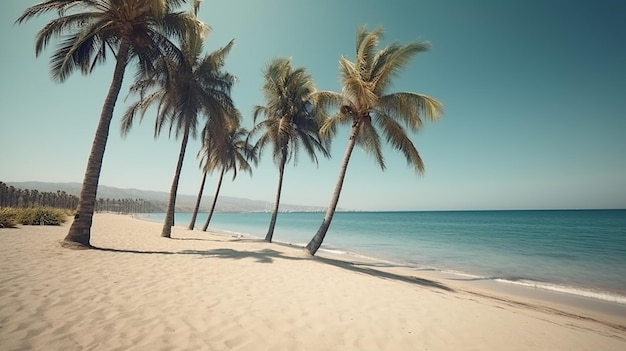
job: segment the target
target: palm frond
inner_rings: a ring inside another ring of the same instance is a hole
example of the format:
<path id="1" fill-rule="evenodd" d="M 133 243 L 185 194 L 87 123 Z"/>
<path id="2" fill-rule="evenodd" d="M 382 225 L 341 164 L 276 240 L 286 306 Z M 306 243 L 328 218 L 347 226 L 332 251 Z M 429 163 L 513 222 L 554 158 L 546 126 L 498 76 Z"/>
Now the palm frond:
<path id="1" fill-rule="evenodd" d="M 376 113 L 381 114 L 402 122 L 413 131 L 419 130 L 422 125 L 422 116 L 427 117 L 429 121 L 433 122 L 437 121 L 440 116 L 443 112 L 443 104 L 437 100 L 426 95 L 407 92 L 401 92 L 384 96 L 380 98 L 379 104 L 376 108 Z"/>
<path id="2" fill-rule="evenodd" d="M 52 21 L 38 33 L 36 44 L 36 54 L 43 50 L 52 36 L 57 36 L 66 31 L 80 27 L 80 30 L 75 30 L 70 34 L 65 35 L 58 45 L 56 50 L 51 57 L 51 67 L 52 77 L 56 80 L 63 82 L 74 70 L 79 69 L 84 74 L 90 74 L 96 64 L 104 62 L 107 47 L 104 42 L 108 40 L 107 35 L 108 31 L 107 27 L 107 23 L 100 20 L 102 16 L 98 14 L 83 14 L 65 17 Z"/>
<path id="3" fill-rule="evenodd" d="M 201 38 L 205 38 L 211 31 L 211 27 L 200 20 L 198 18 L 192 11 L 185 11 L 173 12 L 173 11 L 165 14 L 162 18 L 158 20 L 160 29 L 165 36 L 175 38 L 182 41 L 187 34 L 190 33 L 197 35 Z"/>
<path id="4" fill-rule="evenodd" d="M 378 128 L 382 130 L 387 142 L 395 149 L 401 152 L 405 157 L 408 164 L 413 166 L 418 174 L 424 173 L 424 164 L 417 150 L 401 125 L 392 118 L 382 115 L 378 115 L 374 117 L 374 123 Z"/>
<path id="5" fill-rule="evenodd" d="M 372 67 L 371 81 L 373 85 L 374 92 L 378 95 L 385 94 L 386 90 L 391 82 L 391 78 L 395 76 L 400 70 L 407 66 L 410 61 L 418 54 L 422 52 L 428 51 L 430 47 L 430 43 L 425 41 L 417 41 L 406 45 L 401 45 L 397 43 L 393 43 L 381 50 L 374 60 Z"/>
<path id="6" fill-rule="evenodd" d="M 224 66 L 226 58 L 232 49 L 234 45 L 234 38 L 228 44 L 214 51 L 208 55 L 206 61 L 212 63 L 212 67 L 218 68 L 222 68 Z"/>
<path id="7" fill-rule="evenodd" d="M 333 91 L 315 91 L 309 96 L 310 100 L 317 111 L 323 113 L 323 115 L 327 115 L 328 111 L 332 109 L 339 109 L 343 101 L 343 98 L 341 94 Z"/>
<path id="8" fill-rule="evenodd" d="M 107 56 L 107 43 L 105 42 L 100 41 L 96 43 L 99 47 L 94 48 L 95 56 L 89 69 L 89 73 L 92 73 L 97 64 L 103 64 L 106 62 Z"/>
<path id="9" fill-rule="evenodd" d="M 348 115 L 339 112 L 334 115 L 327 118 L 324 122 L 320 127 L 319 132 L 321 137 L 327 139 L 331 139 L 335 137 L 339 125 L 346 125 L 352 123 L 352 117 Z"/>
<path id="10" fill-rule="evenodd" d="M 371 74 L 371 67 L 373 67 L 373 61 L 376 55 L 376 49 L 380 40 L 383 36 L 384 32 L 382 27 L 378 27 L 369 33 L 366 26 L 363 26 L 358 29 L 356 46 L 357 50 L 355 58 L 355 63 L 363 80 L 369 81 Z"/>
<path id="11" fill-rule="evenodd" d="M 120 131 L 122 136 L 124 137 L 128 134 L 134 123 L 136 117 L 138 114 L 142 122 L 146 112 L 150 106 L 161 99 L 162 95 L 162 91 L 157 91 L 131 104 L 126 110 L 122 117 Z"/>
<path id="12" fill-rule="evenodd" d="M 373 156 L 376 162 L 378 163 L 382 170 L 385 170 L 386 168 L 384 157 L 382 153 L 381 141 L 378 133 L 371 123 L 362 123 L 356 139 L 356 143 L 368 154 Z"/>
<path id="13" fill-rule="evenodd" d="M 63 34 L 68 32 L 73 33 L 80 32 L 80 29 L 87 24 L 95 21 L 100 14 L 88 12 L 86 13 L 79 13 L 57 18 L 50 21 L 37 33 L 35 43 L 35 53 L 37 57 L 47 46 L 52 38 L 61 37 Z"/>
<path id="14" fill-rule="evenodd" d="M 14 22 L 20 24 L 30 19 L 52 11 L 56 11 L 59 17 L 64 17 L 65 12 L 69 9 L 79 6 L 85 6 L 85 3 L 91 3 L 91 1 L 75 0 L 48 0 L 34 5 L 26 9 L 21 16 Z"/>
<path id="15" fill-rule="evenodd" d="M 372 84 L 362 78 L 359 71 L 352 62 L 344 57 L 341 57 L 340 62 L 340 80 L 343 86 L 342 93 L 345 99 L 351 103 L 357 111 L 365 112 L 369 106 L 376 105 L 377 96 L 373 92 L 371 88 Z"/>

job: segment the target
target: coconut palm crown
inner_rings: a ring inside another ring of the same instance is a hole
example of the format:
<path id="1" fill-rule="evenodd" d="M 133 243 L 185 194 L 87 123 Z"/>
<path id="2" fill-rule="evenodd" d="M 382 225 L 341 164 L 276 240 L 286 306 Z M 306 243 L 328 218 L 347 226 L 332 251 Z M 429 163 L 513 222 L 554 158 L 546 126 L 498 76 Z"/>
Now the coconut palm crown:
<path id="1" fill-rule="evenodd" d="M 424 172 L 424 165 L 419 153 L 407 132 L 417 132 L 423 125 L 422 117 L 434 122 L 438 119 L 443 110 L 443 104 L 429 96 L 412 92 L 400 92 L 390 93 L 391 81 L 417 54 L 428 50 L 430 46 L 429 42 L 418 41 L 403 45 L 395 42 L 378 51 L 379 42 L 383 35 L 383 30 L 379 27 L 369 32 L 365 26 L 357 29 L 355 61 L 351 61 L 345 57 L 341 57 L 339 63 L 339 73 L 342 90 L 341 94 L 329 92 L 320 92 L 328 103 L 334 103 L 340 106 L 338 113 L 327 119 L 320 131 L 326 138 L 334 136 L 339 125 L 351 125 L 348 143 L 341 167 L 339 177 L 331 201 L 319 230 L 306 247 L 309 253 L 314 255 L 320 247 L 332 220 L 339 198 L 349 160 L 355 145 L 359 145 L 368 153 L 372 155 L 383 170 L 386 166 L 382 150 L 382 139 L 386 140 L 393 148 L 401 152 L 418 174 Z"/>
<path id="2" fill-rule="evenodd" d="M 35 43 L 35 53 L 38 57 L 48 45 L 53 38 L 60 38 L 59 43 L 51 57 L 51 73 L 54 80 L 62 82 L 74 71 L 79 70 L 84 74 L 90 74 L 98 64 L 103 63 L 111 56 L 116 62 L 110 87 L 103 105 L 87 165 L 76 216 L 63 243 L 71 246 L 90 247 L 90 233 L 99 179 L 111 121 L 127 65 L 134 59 L 141 69 L 149 70 L 157 58 L 165 56 L 177 61 L 181 56 L 174 42 L 189 32 L 203 31 L 206 26 L 196 18 L 196 14 L 199 4 L 199 0 L 47 0 L 34 5 L 26 9 L 15 23 L 21 23 L 38 16 L 54 12 L 58 16 L 49 22 L 37 33 Z M 187 3 L 192 5 L 192 11 L 176 11 L 180 6 Z"/>

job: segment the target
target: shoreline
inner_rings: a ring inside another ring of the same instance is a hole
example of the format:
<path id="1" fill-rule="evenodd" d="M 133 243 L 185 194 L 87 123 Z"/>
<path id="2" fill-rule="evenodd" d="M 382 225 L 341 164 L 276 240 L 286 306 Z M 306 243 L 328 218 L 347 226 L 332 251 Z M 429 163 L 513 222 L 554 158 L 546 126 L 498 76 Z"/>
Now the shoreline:
<path id="1" fill-rule="evenodd" d="M 440 272 L 414 269 L 355 256 L 326 252 L 314 257 L 307 256 L 302 249 L 288 244 L 270 244 L 258 239 L 173 227 L 173 239 L 160 238 L 159 223 L 123 215 L 95 214 L 92 230 L 92 244 L 100 249 L 88 250 L 67 250 L 57 244 L 67 233 L 69 223 L 59 227 L 24 227 L 0 230 L 0 245 L 6 268 L 0 272 L 0 281 L 4 282 L 0 296 L 0 343 L 9 349 L 74 349 L 78 348 L 119 349 L 168 349 L 309 350 L 343 349 L 349 350 L 421 349 L 442 350 L 491 349 L 524 350 L 620 350 L 626 348 L 626 316 L 609 303 L 594 304 L 588 299 L 570 301 L 566 294 L 537 294 L 530 289 L 514 289 L 494 281 L 466 280 Z"/>
<path id="2" fill-rule="evenodd" d="M 317 257 L 330 258 L 344 262 L 349 265 L 357 264 L 371 264 L 381 271 L 392 272 L 404 276 L 414 276 L 420 279 L 425 279 L 444 283 L 455 291 L 482 297 L 539 310 L 547 310 L 556 313 L 584 319 L 588 318 L 626 331 L 626 304 L 587 296 L 545 289 L 528 285 L 518 285 L 508 281 L 504 281 L 471 277 L 457 272 L 445 271 L 434 269 L 421 269 L 412 266 L 381 261 L 370 257 L 349 253 L 338 253 L 319 250 Z M 289 244 L 276 243 L 280 245 L 292 246 Z"/>
<path id="3" fill-rule="evenodd" d="M 588 299 L 596 300 L 616 305 L 612 310 L 623 311 L 626 316 L 626 295 L 618 292 L 596 288 L 561 284 L 547 281 L 540 281 L 529 279 L 508 279 L 503 277 L 483 276 L 467 271 L 462 271 L 432 266 L 424 266 L 405 261 L 388 255 L 351 251 L 347 248 L 323 245 L 317 255 L 325 253 L 333 255 L 345 256 L 346 260 L 361 259 L 421 271 L 425 269 L 441 273 L 444 277 L 451 276 L 456 280 L 479 281 L 492 282 L 486 283 L 496 288 L 500 285 L 506 285 L 500 290 L 509 291 L 515 291 L 515 289 L 523 291 L 530 291 L 531 294 L 540 295 L 544 294 L 549 298 L 551 294 L 571 296 L 570 301 L 579 298 L 583 302 Z M 249 233 L 220 229 L 208 228 L 214 232 L 218 231 L 226 235 L 236 235 L 252 239 L 263 240 L 263 237 L 259 237 Z M 273 240 L 273 243 L 303 248 L 307 244 L 280 240 Z M 162 221 L 139 215 L 135 218 L 162 224 Z M 181 225 L 182 228 L 187 228 Z"/>

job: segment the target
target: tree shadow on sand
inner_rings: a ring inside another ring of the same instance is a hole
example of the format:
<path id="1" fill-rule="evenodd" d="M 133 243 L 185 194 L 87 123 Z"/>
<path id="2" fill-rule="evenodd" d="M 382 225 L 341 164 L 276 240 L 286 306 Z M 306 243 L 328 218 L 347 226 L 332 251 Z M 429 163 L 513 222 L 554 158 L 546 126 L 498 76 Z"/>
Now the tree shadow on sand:
<path id="1" fill-rule="evenodd" d="M 222 259 L 229 259 L 238 260 L 250 258 L 259 263 L 273 263 L 275 259 L 298 260 L 304 260 L 308 258 L 290 256 L 282 254 L 282 252 L 270 249 L 264 249 L 256 251 L 242 251 L 226 248 L 218 248 L 220 249 L 202 250 L 186 250 L 179 252 L 182 254 L 192 254 L 210 257 L 216 257 Z"/>
<path id="2" fill-rule="evenodd" d="M 253 251 L 245 250 L 239 250 L 228 248 L 220 248 L 205 250 L 160 251 L 146 251 L 126 249 L 119 249 L 100 247 L 93 247 L 93 249 L 110 252 L 140 254 L 186 255 L 195 255 L 207 258 L 214 258 L 236 260 L 251 259 L 258 263 L 272 263 L 279 259 L 295 261 L 304 260 L 313 260 L 320 263 L 329 265 L 354 272 L 364 274 L 378 278 L 403 282 L 446 291 L 453 292 L 453 289 L 443 284 L 433 280 L 425 279 L 413 276 L 394 273 L 382 270 L 379 268 L 390 267 L 395 267 L 395 265 L 379 264 L 374 262 L 370 263 L 358 263 L 317 256 L 304 256 L 300 257 L 286 254 L 282 252 L 268 248 Z"/>
<path id="3" fill-rule="evenodd" d="M 200 238 L 194 237 L 175 237 L 169 238 L 169 240 L 186 241 L 198 241 L 219 242 L 237 242 L 241 241 L 250 242 L 266 242 L 262 239 L 258 239 L 233 236 L 225 236 L 221 239 Z"/>
<path id="4" fill-rule="evenodd" d="M 162 251 L 142 250 L 124 249 L 120 249 L 104 247 L 94 246 L 92 246 L 88 248 L 90 249 L 100 251 L 120 253 L 141 254 L 152 254 L 173 255 L 180 254 L 180 252 L 172 251 Z"/>
<path id="5" fill-rule="evenodd" d="M 271 249 L 264 249 L 256 251 L 241 251 L 233 249 L 223 248 L 225 249 L 214 249 L 205 251 L 185 250 L 180 253 L 185 254 L 195 254 L 204 256 L 215 257 L 222 259 L 228 259 L 239 260 L 249 258 L 253 259 L 260 263 L 272 263 L 275 259 L 298 260 L 314 260 L 321 263 L 330 265 L 347 270 L 379 278 L 392 280 L 434 288 L 440 289 L 446 291 L 453 292 L 454 290 L 447 286 L 436 281 L 410 276 L 398 274 L 376 269 L 373 267 L 393 267 L 394 265 L 371 263 L 357 263 L 316 256 L 307 256 L 301 257 L 286 255 L 282 252 Z"/>
<path id="6" fill-rule="evenodd" d="M 214 257 L 224 259 L 237 259 L 237 260 L 249 258 L 253 259 L 259 263 L 272 263 L 276 259 L 298 260 L 309 259 L 307 258 L 295 257 L 284 255 L 282 252 L 270 249 L 265 249 L 254 251 L 242 251 L 225 248 L 202 250 L 163 251 L 123 249 L 93 246 L 89 249 L 100 251 L 120 253 L 140 254 L 185 255 L 195 255 L 209 257 Z"/>
<path id="7" fill-rule="evenodd" d="M 405 282 L 406 283 L 415 284 L 428 287 L 435 288 L 450 292 L 454 292 L 453 289 L 443 284 L 436 281 L 412 276 L 393 273 L 373 268 L 373 267 L 377 267 L 381 266 L 377 264 L 357 263 L 322 257 L 316 257 L 317 260 L 323 263 L 355 272 L 372 276 L 379 278 Z M 393 265 L 386 265 L 386 267 L 390 267 Z"/>

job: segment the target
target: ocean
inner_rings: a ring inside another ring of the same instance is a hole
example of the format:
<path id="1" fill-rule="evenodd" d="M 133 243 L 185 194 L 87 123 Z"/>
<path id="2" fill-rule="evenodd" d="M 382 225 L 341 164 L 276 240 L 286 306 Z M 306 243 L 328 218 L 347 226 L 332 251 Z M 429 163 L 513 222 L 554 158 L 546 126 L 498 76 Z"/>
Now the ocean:
<path id="1" fill-rule="evenodd" d="M 438 270 L 481 279 L 497 280 L 507 283 L 531 286 L 626 304 L 626 210 L 529 210 L 525 211 L 430 211 L 408 212 L 336 212 L 321 249 L 342 253 L 357 254 L 376 259 L 417 268 Z M 314 235 L 325 214 L 317 212 L 280 212 L 274 234 L 274 241 L 304 246 Z M 209 228 L 252 237 L 265 238 L 271 213 L 255 212 L 251 213 L 215 213 Z M 175 220 L 177 225 L 189 225 L 191 213 L 176 213 Z M 147 220 L 164 221 L 163 213 L 145 215 Z M 201 228 L 206 218 L 206 213 L 199 213 L 195 229 Z"/>

